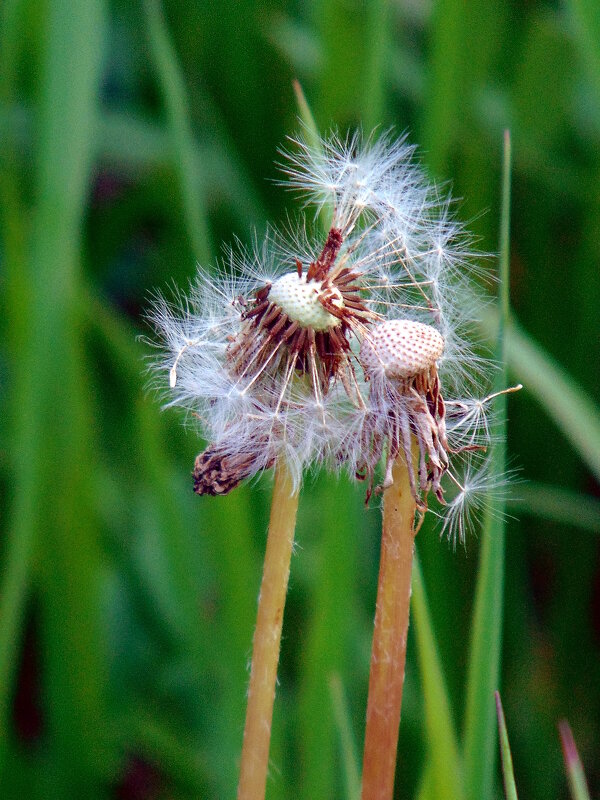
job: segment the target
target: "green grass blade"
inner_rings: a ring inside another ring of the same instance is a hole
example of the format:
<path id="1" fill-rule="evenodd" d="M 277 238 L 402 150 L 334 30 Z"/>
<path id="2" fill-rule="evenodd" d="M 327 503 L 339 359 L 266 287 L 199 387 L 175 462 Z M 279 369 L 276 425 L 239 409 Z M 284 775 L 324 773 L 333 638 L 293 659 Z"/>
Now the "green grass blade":
<path id="1" fill-rule="evenodd" d="M 571 795 L 574 800 L 590 800 L 590 796 L 583 768 L 569 724 L 566 720 L 562 720 L 559 724 L 559 729 L 565 764 Z"/>
<path id="2" fill-rule="evenodd" d="M 575 23 L 575 40 L 579 48 L 599 98 L 600 98 L 600 8 L 595 0 L 569 0 L 567 7 L 570 11 Z"/>
<path id="3" fill-rule="evenodd" d="M 515 320 L 511 319 L 506 331 L 506 356 L 510 369 L 524 385 L 528 394 L 534 395 L 538 401 L 560 428 L 596 476 L 600 480 L 600 411 L 587 394 L 525 331 Z"/>
<path id="4" fill-rule="evenodd" d="M 360 500 L 346 480 L 335 481 L 332 477 L 322 475 L 318 486 L 305 488 L 304 497 L 305 502 L 299 516 L 299 528 L 303 525 L 305 513 L 314 514 L 313 508 L 320 509 L 318 518 L 312 517 L 311 529 L 320 531 L 320 537 L 309 543 L 316 549 L 310 576 L 310 610 L 303 639 L 299 679 L 298 710 L 298 729 L 301 745 L 302 778 L 298 796 L 304 800 L 335 795 L 337 782 L 335 767 L 337 747 L 334 720 L 331 716 L 328 683 L 331 673 L 340 673 L 341 679 L 346 680 L 346 655 L 352 642 L 353 628 L 351 620 L 356 612 L 356 592 L 351 589 L 355 584 L 358 567 L 358 543 L 351 524 L 352 515 L 341 516 L 339 508 L 352 509 L 355 517 L 361 513 Z M 337 556 L 343 549 L 345 555 L 342 561 Z M 335 495 L 336 503 L 330 502 Z"/>
<path id="5" fill-rule="evenodd" d="M 41 613 L 43 634 L 46 729 L 57 796 L 77 796 L 106 763 L 105 673 L 99 597 L 100 559 L 88 502 L 93 459 L 92 432 L 87 405 L 87 387 L 78 330 L 73 324 L 77 294 L 81 227 L 93 156 L 91 145 L 95 128 L 104 38 L 105 8 L 101 0 L 74 5 L 64 0 L 52 0 L 44 6 L 38 139 L 36 151 L 35 200 L 28 263 L 18 265 L 25 275 L 25 311 L 28 332 L 20 352 L 12 354 L 14 366 L 13 397 L 15 413 L 14 488 L 0 606 L 0 746 L 4 749 L 7 739 L 7 699 L 19 643 L 19 627 L 27 592 L 28 574 L 36 547 L 40 552 Z M 22 313 L 24 307 L 9 308 L 10 316 Z"/>
<path id="6" fill-rule="evenodd" d="M 25 215 L 20 202 L 18 180 L 12 143 L 9 138 L 0 149 L 0 219 L 5 288 L 1 298 L 4 323 L 1 332 L 6 335 L 7 349 L 14 362 L 25 341 L 27 325 L 27 289 L 23 268 L 26 258 L 24 222 Z M 0 775 L 6 751 L 8 732 L 8 704 L 15 666 L 15 660 L 20 640 L 24 600 L 28 584 L 34 526 L 28 525 L 21 528 L 15 523 L 7 536 L 4 546 L 2 572 L 0 583 Z M 7 0 L 0 8 L 0 111 L 4 112 L 12 104 L 15 88 L 16 65 L 22 8 L 22 0 Z M 13 414 L 19 402 L 13 402 Z"/>
<path id="7" fill-rule="evenodd" d="M 183 77 L 178 63 L 176 54 L 170 40 L 161 6 L 160 0 L 144 0 L 150 47 L 166 108 L 182 194 L 183 206 L 190 239 L 196 260 L 201 263 L 207 263 L 211 254 L 209 231 L 204 201 L 203 180 L 198 161 L 195 157 L 194 144 L 190 121 L 190 114 Z"/>
<path id="8" fill-rule="evenodd" d="M 337 727 L 341 746 L 344 781 L 346 792 L 346 800 L 359 800 L 361 788 L 357 752 L 342 682 L 338 673 L 330 676 L 329 686 L 335 722 Z"/>
<path id="9" fill-rule="evenodd" d="M 306 138 L 309 144 L 321 155 L 322 151 L 321 139 L 317 125 L 311 108 L 307 100 L 302 87 L 299 81 L 295 80 L 293 84 L 300 119 L 303 124 Z M 330 225 L 332 216 L 332 208 L 328 202 L 319 210 L 319 221 L 323 231 L 327 231 Z"/>
<path id="10" fill-rule="evenodd" d="M 428 770 L 430 774 L 427 784 L 430 792 L 429 797 L 439 800 L 461 800 L 464 796 L 461 758 L 448 695 L 431 622 L 422 574 L 417 554 L 414 555 L 411 606 L 413 615 L 425 710 L 425 720 Z"/>
<path id="11" fill-rule="evenodd" d="M 467 13 L 465 5 L 459 0 L 440 0 L 433 8 L 429 45 L 430 55 L 428 60 L 429 68 L 426 80 L 426 110 L 421 133 L 421 142 L 424 150 L 428 155 L 428 166 L 434 176 L 439 177 L 445 174 L 450 153 L 453 147 L 458 133 L 459 117 L 456 110 L 463 106 L 462 95 L 464 86 L 462 80 L 464 69 L 463 59 L 465 18 Z"/>
<path id="12" fill-rule="evenodd" d="M 482 535 L 472 628 L 471 648 L 468 670 L 464 742 L 464 760 L 466 795 L 469 800 L 491 800 L 493 787 L 496 732 L 495 728 L 493 692 L 498 688 L 502 631 L 505 532 L 504 527 L 504 498 L 491 496 L 488 500 Z M 504 143 L 500 240 L 500 310 L 496 356 L 499 364 L 504 365 L 504 333 L 509 311 L 510 168 L 511 162 L 510 137 L 506 131 Z M 505 471 L 506 454 L 505 445 L 506 395 L 499 395 L 494 402 L 498 422 L 494 432 L 497 437 L 491 452 L 491 465 L 492 475 L 502 476 Z M 498 391 L 506 387 L 506 371 L 503 367 L 498 374 L 496 383 Z"/>
<path id="13" fill-rule="evenodd" d="M 521 326 L 512 314 L 505 328 L 505 355 L 510 371 L 526 388 L 527 393 L 535 397 L 545 411 L 554 421 L 598 479 L 600 479 L 600 410 L 590 397 L 570 376 Z M 489 341 L 493 340 L 498 321 L 497 315 L 491 314 L 480 320 L 481 330 Z"/>
<path id="14" fill-rule="evenodd" d="M 499 692 L 495 691 L 495 695 L 499 734 L 502 766 L 506 800 L 518 800 L 514 776 L 512 758 L 505 720 Z"/>
<path id="15" fill-rule="evenodd" d="M 415 800 L 435 800 L 434 785 L 434 779 L 431 767 L 428 764 L 424 770 L 423 770 L 417 790 L 415 794 Z"/>
<path id="16" fill-rule="evenodd" d="M 352 3 L 350 7 L 345 0 L 318 0 L 312 7 L 313 17 L 319 29 L 322 51 L 325 55 L 323 67 L 319 72 L 320 78 L 315 106 L 318 120 L 328 128 L 332 121 L 343 127 L 350 125 L 362 125 L 367 133 L 382 123 L 385 110 L 384 100 L 389 73 L 386 65 L 390 52 L 390 0 L 372 0 L 368 3 Z"/>
<path id="17" fill-rule="evenodd" d="M 519 515 L 526 514 L 534 516 L 563 525 L 571 526 L 590 533 L 600 534 L 600 501 L 591 496 L 569 490 L 559 486 L 531 483 L 525 483 L 516 489 L 518 497 L 508 497 L 508 504 L 509 510 Z"/>
<path id="18" fill-rule="evenodd" d="M 309 105 L 299 80 L 293 80 L 293 87 L 299 112 L 299 116 L 304 126 L 307 136 L 309 144 L 317 149 L 320 145 L 320 135 L 311 109 Z"/>

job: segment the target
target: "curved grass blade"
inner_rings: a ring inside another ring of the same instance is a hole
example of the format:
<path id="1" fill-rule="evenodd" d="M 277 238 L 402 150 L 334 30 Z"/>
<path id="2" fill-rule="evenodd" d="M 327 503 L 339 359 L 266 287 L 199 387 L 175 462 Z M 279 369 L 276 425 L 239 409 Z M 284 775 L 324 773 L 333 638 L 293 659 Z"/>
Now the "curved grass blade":
<path id="1" fill-rule="evenodd" d="M 502 629 L 505 533 L 504 528 L 504 498 L 491 496 L 488 501 L 481 540 L 480 558 L 475 596 L 467 687 L 464 741 L 464 760 L 466 795 L 469 800 L 490 800 L 493 792 L 496 728 L 495 729 L 493 694 L 499 682 Z M 509 311 L 510 170 L 511 164 L 510 135 L 506 130 L 504 138 L 500 240 L 500 310 L 496 350 L 497 363 L 505 364 L 505 332 Z M 491 452 L 492 475 L 504 475 L 506 459 L 505 446 L 506 394 L 495 397 L 496 427 L 494 432 L 497 438 Z M 496 382 L 499 392 L 506 386 L 506 368 L 501 368 Z"/>
<path id="2" fill-rule="evenodd" d="M 565 370 L 542 349 L 515 320 L 511 319 L 506 329 L 506 358 L 510 368 L 558 425 L 599 480 L 600 478 L 600 411 L 587 394 L 568 374 Z"/>
<path id="3" fill-rule="evenodd" d="M 300 119 L 304 125 L 311 146 L 317 148 L 320 146 L 320 138 L 318 129 L 314 117 L 303 90 L 302 86 L 298 80 L 293 80 L 293 87 L 299 112 Z"/>
<path id="4" fill-rule="evenodd" d="M 600 501 L 591 496 L 569 490 L 559 486 L 549 485 L 532 482 L 518 486 L 518 498 L 508 498 L 508 507 L 511 512 L 536 516 L 549 521 L 578 528 L 582 531 L 600 535 Z"/>
<path id="5" fill-rule="evenodd" d="M 300 119 L 303 124 L 308 143 L 321 155 L 322 149 L 321 140 L 318 128 L 313 113 L 304 93 L 302 86 L 298 80 L 294 80 L 293 85 L 299 112 Z M 323 205 L 319 212 L 318 219 L 321 227 L 324 232 L 328 230 L 332 215 L 332 209 L 329 203 Z"/>
<path id="6" fill-rule="evenodd" d="M 561 430 L 597 478 L 600 479 L 600 411 L 591 398 L 570 376 L 520 325 L 512 314 L 505 326 L 505 358 L 511 372 L 526 388 L 528 393 L 536 399 Z M 498 315 L 490 314 L 480 320 L 480 328 L 489 341 L 493 340 L 498 323 Z"/>
<path id="7" fill-rule="evenodd" d="M 190 124 L 190 117 L 185 86 L 176 55 L 171 43 L 161 7 L 160 0 L 143 0 L 146 17 L 150 47 L 166 108 L 182 194 L 183 205 L 188 231 L 196 259 L 201 263 L 207 263 L 211 253 L 210 239 L 203 192 L 203 177 L 200 172 L 198 160 L 195 156 L 194 142 Z"/>
<path id="8" fill-rule="evenodd" d="M 500 748 L 506 800 L 518 800 L 514 776 L 511 752 L 501 700 L 499 692 L 495 691 L 495 696 L 498 724 L 500 743 Z"/>

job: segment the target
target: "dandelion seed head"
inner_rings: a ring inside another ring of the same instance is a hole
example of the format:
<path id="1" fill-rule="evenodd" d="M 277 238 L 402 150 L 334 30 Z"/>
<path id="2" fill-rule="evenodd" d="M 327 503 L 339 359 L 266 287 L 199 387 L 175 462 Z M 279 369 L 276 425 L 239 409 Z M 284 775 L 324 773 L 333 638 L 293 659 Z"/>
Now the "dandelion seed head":
<path id="1" fill-rule="evenodd" d="M 472 280 L 482 276 L 467 233 L 454 217 L 454 206 L 443 190 L 427 181 L 405 137 L 395 141 L 390 134 L 366 137 L 359 133 L 343 138 L 335 133 L 313 144 L 298 136 L 284 153 L 286 186 L 300 192 L 305 206 L 331 221 L 326 234 L 312 233 L 311 216 L 290 217 L 283 230 L 269 229 L 263 239 L 246 248 L 237 241 L 214 270 L 199 270 L 196 282 L 187 295 L 176 291 L 171 301 L 156 297 L 149 317 L 160 337 L 154 368 L 154 384 L 166 388 L 166 405 L 184 406 L 210 443 L 197 460 L 194 472 L 195 490 L 202 494 L 223 494 L 285 457 L 297 487 L 306 469 L 323 464 L 367 478 L 370 488 L 378 462 L 385 457 L 384 487 L 390 482 L 392 460 L 401 456 L 412 466 L 412 440 L 416 441 L 418 455 L 411 487 L 420 509 L 425 510 L 430 492 L 447 514 L 447 529 L 455 529 L 473 491 L 456 476 L 453 461 L 489 443 L 488 398 L 479 401 L 480 387 L 489 381 L 490 362 L 473 346 L 472 323 L 482 307 Z M 447 484 L 465 489 L 447 501 L 444 492 Z"/>

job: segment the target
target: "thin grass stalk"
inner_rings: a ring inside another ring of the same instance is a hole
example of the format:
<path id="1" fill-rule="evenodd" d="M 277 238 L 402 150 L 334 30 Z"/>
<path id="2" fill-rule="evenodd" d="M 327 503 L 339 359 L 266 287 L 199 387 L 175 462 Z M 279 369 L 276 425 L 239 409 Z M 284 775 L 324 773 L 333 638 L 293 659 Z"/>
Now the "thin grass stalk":
<path id="1" fill-rule="evenodd" d="M 360 794 L 360 779 L 358 761 L 352 728 L 352 724 L 342 681 L 339 674 L 333 673 L 329 680 L 329 685 L 334 717 L 340 741 L 341 759 L 344 778 L 345 795 L 346 800 L 359 800 Z"/>
<path id="2" fill-rule="evenodd" d="M 6 335 L 6 353 L 11 355 L 16 363 L 22 356 L 28 328 L 29 310 L 29 294 L 27 290 L 27 279 L 21 266 L 26 262 L 25 217 L 19 189 L 18 162 L 13 139 L 9 137 L 0 148 L 0 237 L 3 253 L 3 291 L 1 301 L 1 309 L 4 321 L 0 335 Z M 33 551 L 34 531 L 32 526 L 19 526 L 17 520 L 4 536 L 2 570 L 0 578 L 0 777 L 5 763 L 10 730 L 9 711 L 14 674 L 17 664 L 16 652 L 20 646 L 25 600 Z M 20 0 L 9 0 L 0 6 L 0 111 L 4 115 L 15 101 L 18 46 L 23 4 Z M 16 419 L 21 400 L 15 394 L 12 400 L 14 410 L 11 415 Z"/>
<path id="3" fill-rule="evenodd" d="M 414 558 L 412 574 L 412 596 L 411 600 L 414 625 L 416 649 L 419 663 L 424 706 L 427 755 L 425 770 L 431 773 L 429 794 L 420 794 L 419 798 L 428 797 L 437 800 L 464 800 L 464 790 L 462 776 L 462 763 L 452 713 L 450 697 L 446 687 L 446 679 L 440 658 L 431 619 L 425 587 L 417 552 Z"/>
<path id="4" fill-rule="evenodd" d="M 205 205 L 204 177 L 201 173 L 200 163 L 196 155 L 194 140 L 191 128 L 189 103 L 185 84 L 173 45 L 170 39 L 160 0 L 145 0 L 144 5 L 147 22 L 150 47 L 165 104 L 174 157 L 182 195 L 183 209 L 194 254 L 200 263 L 207 263 L 211 254 L 210 237 Z"/>
<path id="5" fill-rule="evenodd" d="M 495 691 L 495 698 L 497 715 L 503 778 L 506 800 L 518 800 L 517 790 L 516 789 L 511 751 L 502 704 L 499 692 Z"/>
<path id="6" fill-rule="evenodd" d="M 281 459 L 276 467 L 269 527 L 258 606 L 257 622 L 254 635 L 252 661 L 237 800 L 262 800 L 265 795 L 273 708 L 285 601 L 287 590 L 298 502 L 298 492 L 295 488 L 287 464 Z"/>
<path id="7" fill-rule="evenodd" d="M 464 742 L 464 767 L 466 794 L 468 800 L 491 800 L 493 795 L 496 736 L 494 693 L 500 681 L 504 588 L 505 532 L 505 497 L 490 498 L 483 523 L 480 557 L 472 621 L 467 683 Z M 497 375 L 495 389 L 506 387 L 505 346 L 505 333 L 509 319 L 510 182 L 511 154 L 510 133 L 504 132 L 502 194 L 500 236 L 500 290 L 496 358 L 501 367 Z M 493 475 L 502 476 L 506 467 L 506 394 L 498 394 L 493 404 L 497 421 L 494 431 L 497 437 L 491 452 Z"/>
<path id="8" fill-rule="evenodd" d="M 559 730 L 571 797 L 575 800 L 590 800 L 590 796 L 584 771 L 570 726 L 566 720 L 562 720 L 559 724 Z"/>
<path id="9" fill-rule="evenodd" d="M 393 469 L 393 483 L 384 493 L 381 555 L 370 673 L 362 778 L 362 800 L 391 800 L 393 794 L 397 748 L 403 688 L 411 590 L 411 579 L 414 548 L 416 503 L 411 493 L 408 466 L 402 459 L 397 459 Z"/>

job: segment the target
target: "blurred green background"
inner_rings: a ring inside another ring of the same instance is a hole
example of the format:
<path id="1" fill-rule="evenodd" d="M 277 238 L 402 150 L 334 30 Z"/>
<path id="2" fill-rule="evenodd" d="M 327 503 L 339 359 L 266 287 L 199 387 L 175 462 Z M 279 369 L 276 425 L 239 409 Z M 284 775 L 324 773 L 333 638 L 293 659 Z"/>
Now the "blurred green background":
<path id="1" fill-rule="evenodd" d="M 269 478 L 216 500 L 192 495 L 190 471 L 202 442 L 146 390 L 143 311 L 153 290 L 193 279 L 196 263 L 215 264 L 222 242 L 249 242 L 253 232 L 295 210 L 293 198 L 274 182 L 278 147 L 299 128 L 292 80 L 299 79 L 321 129 L 390 126 L 420 145 L 424 166 L 437 181 L 448 181 L 483 251 L 497 251 L 502 130 L 510 127 L 513 144 L 511 300 L 515 318 L 507 339 L 509 373 L 527 388 L 509 400 L 509 462 L 526 481 L 515 490 L 506 531 L 504 624 L 501 687 L 520 794 L 532 800 L 568 797 L 556 725 L 563 716 L 571 722 L 593 793 L 600 793 L 600 421 L 593 399 L 600 381 L 600 6 L 593 0 L 550 2 L 319 0 L 308 2 L 157 0 L 3 0 L 0 4 L 0 565 L 0 792 L 3 798 L 232 798 L 235 793 L 252 635 L 269 506 Z M 321 474 L 309 477 L 303 492 L 286 615 L 273 732 L 268 798 L 346 798 L 341 740 L 349 733 L 361 751 L 378 561 L 379 509 L 363 510 L 363 489 Z M 429 523 L 419 534 L 418 545 L 434 630 L 457 731 L 463 731 L 469 640 L 479 547 L 476 536 L 454 552 Z M 429 751 L 415 638 L 411 628 L 396 797 L 416 797 Z M 329 679 L 339 676 L 348 714 L 345 724 L 335 716 Z"/>

